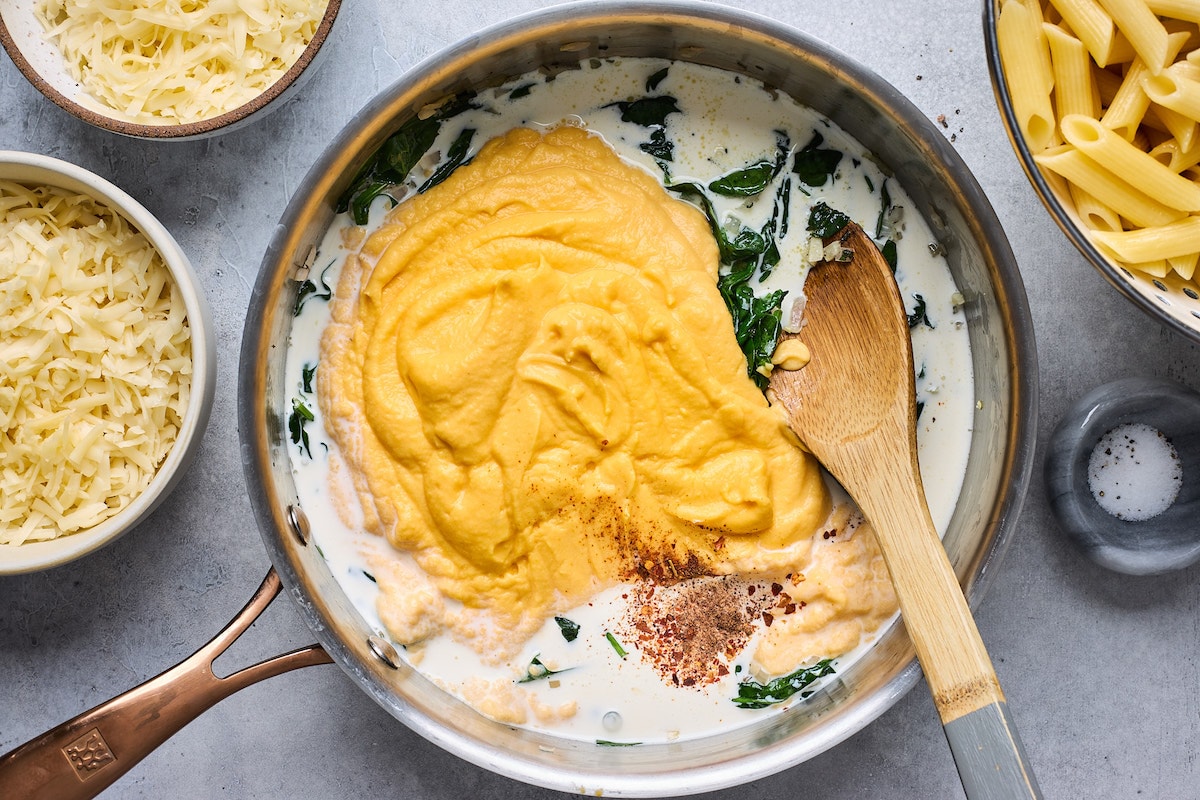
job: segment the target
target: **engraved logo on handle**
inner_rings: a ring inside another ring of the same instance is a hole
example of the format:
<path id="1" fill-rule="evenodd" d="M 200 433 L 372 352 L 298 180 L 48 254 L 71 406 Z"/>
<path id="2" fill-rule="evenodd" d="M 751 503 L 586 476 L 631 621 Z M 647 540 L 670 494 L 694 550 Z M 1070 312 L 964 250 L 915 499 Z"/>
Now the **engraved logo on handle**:
<path id="1" fill-rule="evenodd" d="M 103 738 L 98 728 L 93 728 L 82 735 L 62 750 L 81 781 L 86 781 L 109 763 L 115 762 L 116 758 Z"/>

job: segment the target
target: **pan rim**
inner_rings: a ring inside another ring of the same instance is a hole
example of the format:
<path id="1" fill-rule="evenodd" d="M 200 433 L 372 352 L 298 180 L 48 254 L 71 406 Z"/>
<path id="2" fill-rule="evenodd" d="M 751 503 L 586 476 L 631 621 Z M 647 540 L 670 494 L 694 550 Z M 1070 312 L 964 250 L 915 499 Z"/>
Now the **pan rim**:
<path id="1" fill-rule="evenodd" d="M 331 198 L 336 198 L 359 166 L 354 154 L 370 153 L 394 128 L 394 123 L 433 99 L 437 86 L 453 90 L 452 72 L 461 62 L 480 59 L 521 42 L 537 41 L 566 24 L 583 28 L 615 20 L 728 31 L 804 55 L 866 91 L 902 125 L 921 133 L 924 148 L 958 184 L 963 207 L 978 217 L 973 223 L 975 239 L 991 258 L 993 286 L 1011 323 L 1004 346 L 1011 376 L 1007 445 L 1009 451 L 990 518 L 984 522 L 990 532 L 975 558 L 959 569 L 970 600 L 976 605 L 1011 537 L 1033 468 L 1033 439 L 1036 428 L 1036 355 L 1028 306 L 1015 261 L 989 202 L 961 159 L 921 112 L 881 77 L 824 43 L 788 26 L 754 14 L 699 2 L 597 2 L 585 0 L 519 16 L 487 29 L 425 59 L 367 104 L 317 161 L 290 202 L 263 259 L 243 337 L 239 386 L 239 415 L 243 463 L 256 519 L 270 556 L 306 622 L 337 662 L 369 695 L 412 730 L 465 760 L 524 782 L 569 792 L 602 792 L 618 796 L 664 796 L 709 791 L 755 780 L 807 760 L 856 733 L 886 711 L 915 685 L 921 672 L 913 654 L 887 681 L 847 712 L 823 723 L 824 737 L 815 743 L 796 736 L 766 745 L 756 752 L 684 769 L 661 769 L 623 774 L 633 748 L 608 749 L 605 769 L 566 768 L 508 751 L 447 729 L 398 696 L 383 673 L 332 628 L 321 599 L 309 592 L 287 532 L 283 498 L 267 496 L 272 466 L 268 443 L 283 436 L 281 422 L 269 407 L 265 365 L 275 338 L 265 305 L 302 261 L 313 231 L 300 229 L 322 215 L 332 218 Z M 671 746 L 654 746 L 666 754 Z"/>

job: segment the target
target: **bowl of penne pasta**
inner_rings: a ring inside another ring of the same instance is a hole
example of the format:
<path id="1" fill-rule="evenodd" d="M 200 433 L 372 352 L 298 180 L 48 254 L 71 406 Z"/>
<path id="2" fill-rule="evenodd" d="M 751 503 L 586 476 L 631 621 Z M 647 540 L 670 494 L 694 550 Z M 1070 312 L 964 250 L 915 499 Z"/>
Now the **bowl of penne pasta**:
<path id="1" fill-rule="evenodd" d="M 1183 0 L 985 0 L 985 40 L 993 84 L 1005 126 L 1030 181 L 1060 228 L 1101 274 L 1136 305 L 1169 328 L 1200 342 L 1200 103 L 1200 4 Z"/>

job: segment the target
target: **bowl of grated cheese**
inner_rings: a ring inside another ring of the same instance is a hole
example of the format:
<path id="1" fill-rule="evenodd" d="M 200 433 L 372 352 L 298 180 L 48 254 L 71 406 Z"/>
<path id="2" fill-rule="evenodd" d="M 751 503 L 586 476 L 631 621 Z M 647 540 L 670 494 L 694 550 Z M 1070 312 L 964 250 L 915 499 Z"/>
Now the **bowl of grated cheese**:
<path id="1" fill-rule="evenodd" d="M 5 265 L 0 298 L 0 575 L 29 572 L 63 564 L 109 543 L 142 521 L 174 488 L 195 456 L 212 407 L 216 366 L 211 316 L 189 261 L 169 232 L 142 205 L 116 186 L 78 166 L 36 154 L 0 150 L 0 262 Z"/>
<path id="2" fill-rule="evenodd" d="M 120 134 L 149 139 L 193 139 L 233 130 L 285 104 L 309 74 L 337 16 L 341 0 L 234 0 L 180 4 L 171 0 L 0 0 L 0 42 L 26 78 L 52 102 L 90 124 Z"/>

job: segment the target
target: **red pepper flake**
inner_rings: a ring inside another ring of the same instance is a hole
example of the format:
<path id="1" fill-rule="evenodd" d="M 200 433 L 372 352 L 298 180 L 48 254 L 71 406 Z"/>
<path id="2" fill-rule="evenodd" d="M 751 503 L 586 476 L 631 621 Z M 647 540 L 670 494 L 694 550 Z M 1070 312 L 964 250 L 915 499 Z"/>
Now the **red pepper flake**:
<path id="1" fill-rule="evenodd" d="M 774 618 L 772 614 L 766 611 L 762 612 L 762 617 L 766 626 L 769 627 L 773 624 Z"/>
<path id="2" fill-rule="evenodd" d="M 783 589 L 782 585 L 778 583 L 771 583 L 771 591 L 773 596 L 778 596 Z"/>
<path id="3" fill-rule="evenodd" d="M 797 603 L 790 603 L 784 608 L 785 614 L 792 614 L 796 612 L 797 608 Z"/>

